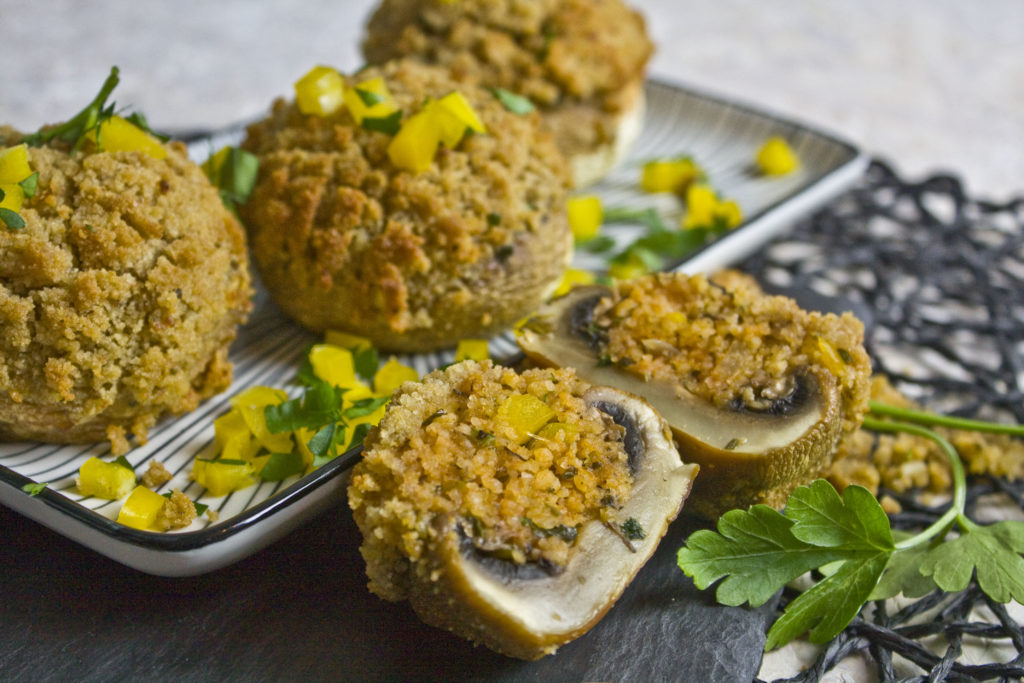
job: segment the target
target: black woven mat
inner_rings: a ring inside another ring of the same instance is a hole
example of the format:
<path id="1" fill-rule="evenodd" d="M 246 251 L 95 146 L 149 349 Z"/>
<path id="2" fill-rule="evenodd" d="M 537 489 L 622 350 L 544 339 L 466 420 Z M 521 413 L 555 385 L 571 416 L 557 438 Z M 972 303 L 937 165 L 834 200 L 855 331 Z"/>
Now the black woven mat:
<path id="1" fill-rule="evenodd" d="M 865 343 L 876 371 L 889 376 L 900 390 L 932 410 L 963 416 L 1024 422 L 1024 197 L 1001 205 L 968 198 L 956 177 L 937 176 L 915 184 L 902 180 L 883 162 L 875 161 L 857 188 L 805 221 L 740 266 L 767 286 L 810 291 L 847 300 L 857 312 L 869 318 Z M 880 681 L 897 680 L 892 657 L 897 653 L 920 669 L 920 675 L 904 681 L 1024 680 L 1024 628 L 1009 617 L 1003 606 L 991 603 L 973 582 L 962 594 L 935 593 L 895 614 L 887 613 L 884 602 L 863 611 L 842 634 L 826 647 L 813 665 L 790 681 L 817 681 L 847 655 L 860 652 L 876 667 Z M 1010 640 L 1018 653 L 1011 662 L 970 666 L 958 662 L 965 637 Z M 924 526 L 944 511 L 920 505 L 913 498 L 897 496 L 905 511 L 893 518 L 894 527 Z M 1001 492 L 1024 509 L 1021 483 L 972 479 L 968 506 L 986 493 Z M 944 655 L 932 654 L 921 639 L 943 634 L 949 645 Z M 970 622 L 971 609 L 986 604 L 995 618 L 993 624 Z M 923 624 L 910 624 L 915 615 L 938 608 L 938 613 Z M 794 595 L 784 595 L 778 613 Z"/>

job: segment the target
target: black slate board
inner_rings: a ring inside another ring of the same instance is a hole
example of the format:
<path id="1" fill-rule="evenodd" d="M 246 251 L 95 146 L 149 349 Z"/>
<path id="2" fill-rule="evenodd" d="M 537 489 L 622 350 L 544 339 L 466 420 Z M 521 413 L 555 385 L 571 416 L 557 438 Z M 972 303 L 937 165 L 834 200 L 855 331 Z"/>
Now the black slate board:
<path id="1" fill-rule="evenodd" d="M 155 577 L 130 570 L 0 506 L 0 679 L 7 680 L 265 680 L 461 680 L 750 681 L 758 671 L 771 604 L 756 610 L 716 606 L 709 594 L 700 593 L 675 565 L 675 553 L 693 527 L 691 520 L 678 519 L 652 559 L 610 613 L 587 635 L 536 663 L 510 659 L 421 623 L 405 604 L 386 603 L 367 591 L 363 562 L 357 551 L 359 535 L 347 509 L 338 507 L 252 557 L 209 575 L 180 579 Z"/>

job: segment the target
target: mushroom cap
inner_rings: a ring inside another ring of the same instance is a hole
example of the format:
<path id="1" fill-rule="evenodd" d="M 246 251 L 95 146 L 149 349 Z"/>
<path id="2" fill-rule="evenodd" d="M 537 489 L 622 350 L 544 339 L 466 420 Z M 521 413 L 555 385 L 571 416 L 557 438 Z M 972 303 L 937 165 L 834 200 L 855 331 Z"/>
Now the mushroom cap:
<path id="1" fill-rule="evenodd" d="M 831 463 L 834 449 L 843 427 L 843 396 L 836 378 L 817 364 L 793 371 L 793 392 L 783 401 L 777 402 L 764 411 L 757 411 L 732 403 L 720 406 L 685 389 L 680 384 L 653 377 L 647 380 L 613 364 L 602 363 L 599 344 L 584 331 L 594 307 L 611 290 L 600 286 L 579 287 L 543 307 L 520 329 L 519 345 L 530 360 L 547 367 L 570 367 L 591 383 L 611 386 L 642 396 L 666 419 L 686 460 L 699 464 L 701 468 L 687 510 L 713 519 L 727 510 L 762 503 L 781 508 L 792 489 L 821 475 Z"/>

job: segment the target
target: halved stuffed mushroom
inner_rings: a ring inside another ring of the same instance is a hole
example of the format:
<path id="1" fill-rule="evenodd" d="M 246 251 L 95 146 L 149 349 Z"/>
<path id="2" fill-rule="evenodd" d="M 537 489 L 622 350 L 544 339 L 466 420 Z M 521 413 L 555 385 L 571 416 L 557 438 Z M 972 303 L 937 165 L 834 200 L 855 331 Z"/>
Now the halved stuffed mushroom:
<path id="1" fill-rule="evenodd" d="M 680 461 L 667 425 L 643 400 L 614 389 L 592 386 L 568 370 L 530 370 L 520 374 L 507 368 L 469 361 L 427 375 L 421 383 L 407 383 L 397 392 L 378 428 L 368 436 L 363 460 L 354 468 L 348 497 L 364 539 L 362 547 L 372 590 L 388 600 L 408 599 L 421 619 L 508 655 L 535 660 L 585 632 L 604 615 L 652 553 L 686 497 L 697 468 Z"/>
<path id="2" fill-rule="evenodd" d="M 571 367 L 590 382 L 612 386 L 644 396 L 670 424 L 682 454 L 702 467 L 688 510 L 710 517 L 760 502 L 780 508 L 793 488 L 822 475 L 830 465 L 839 436 L 857 429 L 867 407 L 870 362 L 862 345 L 863 326 L 850 314 L 839 316 L 804 312 L 790 298 L 766 296 L 750 281 L 731 274 L 722 278 L 723 287 L 700 275 L 656 274 L 612 287 L 580 287 L 544 307 L 523 326 L 518 343 L 530 359 L 546 366 Z"/>

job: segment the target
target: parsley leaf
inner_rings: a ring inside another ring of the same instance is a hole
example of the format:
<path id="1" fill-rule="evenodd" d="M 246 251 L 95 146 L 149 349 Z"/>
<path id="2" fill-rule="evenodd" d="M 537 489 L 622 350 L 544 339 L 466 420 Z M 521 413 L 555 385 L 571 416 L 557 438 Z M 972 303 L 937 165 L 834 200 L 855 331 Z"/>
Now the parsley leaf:
<path id="1" fill-rule="evenodd" d="M 374 377 L 380 365 L 379 352 L 372 346 L 366 346 L 362 347 L 357 347 L 351 350 L 355 371 L 363 380 L 372 385 Z"/>
<path id="2" fill-rule="evenodd" d="M 507 90 L 500 88 L 492 88 L 491 92 L 494 96 L 509 112 L 519 115 L 526 115 L 535 111 L 535 106 L 527 97 L 513 93 Z"/>
<path id="3" fill-rule="evenodd" d="M 366 107 L 370 108 L 386 100 L 385 96 L 374 92 L 356 87 L 354 88 L 355 92 Z"/>
<path id="4" fill-rule="evenodd" d="M 387 116 L 383 117 L 364 117 L 360 126 L 366 130 L 384 133 L 392 136 L 397 134 L 401 127 L 402 116 L 403 114 L 402 110 L 398 110 Z"/>
<path id="5" fill-rule="evenodd" d="M 763 604 L 787 583 L 808 571 L 844 557 L 841 551 L 830 548 L 819 548 L 798 539 L 792 533 L 793 521 L 769 506 L 758 504 L 746 511 L 734 510 L 726 513 L 718 520 L 718 531 L 700 530 L 691 535 L 677 556 L 678 565 L 702 590 L 726 576 L 716 590 L 716 599 L 722 604 L 736 606 L 746 602 L 755 607 Z"/>
<path id="6" fill-rule="evenodd" d="M 772 650 L 785 644 L 809 630 L 811 643 L 824 643 L 837 636 L 856 615 L 877 583 L 888 561 L 890 553 L 886 551 L 868 552 L 848 560 L 833 574 L 815 585 L 792 601 L 768 632 L 765 650 Z"/>
<path id="7" fill-rule="evenodd" d="M 798 487 L 792 494 L 787 502 L 786 515 L 795 522 L 791 533 L 800 540 L 821 547 L 839 547 L 852 550 L 873 550 L 894 551 L 894 542 L 888 518 L 875 497 L 866 489 L 857 485 L 847 486 L 841 499 L 834 487 L 826 481 L 818 479 L 806 487 Z"/>
<path id="8" fill-rule="evenodd" d="M 26 228 L 26 223 L 20 215 L 14 211 L 5 207 L 0 209 L 0 222 L 4 223 L 8 229 L 15 230 L 20 230 Z"/>
<path id="9" fill-rule="evenodd" d="M 932 578 L 937 586 L 947 592 L 961 591 L 966 587 L 975 571 L 980 588 L 995 601 L 1006 604 L 1011 599 L 1024 604 L 1024 560 L 1019 553 L 1024 553 L 1024 522 L 1014 521 L 1005 521 L 986 526 L 968 523 L 961 536 L 937 546 L 928 552 L 920 566 L 921 573 Z"/>
<path id="10" fill-rule="evenodd" d="M 73 143 L 77 148 L 85 138 L 86 134 L 98 127 L 100 123 L 114 115 L 114 104 L 106 105 L 107 99 L 119 82 L 119 69 L 114 66 L 95 98 L 81 111 L 65 123 L 35 133 L 24 137 L 22 141 L 32 146 L 38 146 L 46 143 L 53 139 Z"/>
<path id="11" fill-rule="evenodd" d="M 42 482 L 40 483 L 34 483 L 26 484 L 20 488 L 22 491 L 29 494 L 30 496 L 34 497 L 40 494 L 48 487 L 48 483 Z"/>
<path id="12" fill-rule="evenodd" d="M 297 451 L 292 451 L 287 453 L 272 453 L 260 471 L 259 475 L 262 480 L 267 481 L 280 481 L 289 477 L 300 474 L 304 471 L 305 467 L 301 453 Z"/>
<path id="13" fill-rule="evenodd" d="M 277 405 L 268 405 L 263 409 L 268 430 L 272 433 L 290 432 L 302 428 L 318 429 L 330 422 L 335 422 L 341 418 L 341 408 L 345 389 L 337 388 L 322 380 L 317 380 L 308 387 L 301 397 L 289 400 Z"/>
<path id="14" fill-rule="evenodd" d="M 118 465 L 131 471 L 134 472 L 134 468 L 128 460 L 124 455 L 119 455 L 113 462 Z"/>
<path id="15" fill-rule="evenodd" d="M 928 545 L 921 545 L 893 553 L 878 584 L 868 597 L 871 601 L 891 598 L 902 593 L 905 597 L 913 599 L 922 597 L 936 590 L 937 586 L 932 578 L 921 574 L 920 567 L 922 561 L 929 551 Z"/>
<path id="16" fill-rule="evenodd" d="M 38 172 L 34 172 L 19 182 L 18 184 L 21 188 L 24 194 L 25 198 L 30 198 L 34 196 L 37 190 L 39 173 Z"/>

